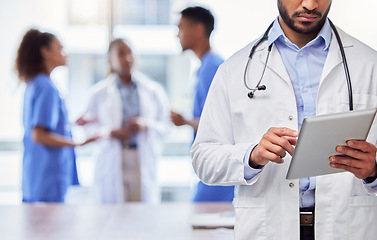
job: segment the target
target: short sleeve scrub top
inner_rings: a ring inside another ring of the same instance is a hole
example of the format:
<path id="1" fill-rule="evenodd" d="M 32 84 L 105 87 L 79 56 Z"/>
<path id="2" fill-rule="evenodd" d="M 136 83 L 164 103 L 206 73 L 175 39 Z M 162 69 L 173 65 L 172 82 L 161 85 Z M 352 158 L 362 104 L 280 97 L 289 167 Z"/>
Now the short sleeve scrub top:
<path id="1" fill-rule="evenodd" d="M 35 142 L 32 138 L 32 130 L 37 126 L 46 128 L 50 132 L 68 137 L 72 137 L 66 106 L 57 89 L 47 74 L 39 74 L 33 79 L 27 82 L 24 97 L 23 118 L 24 134 L 23 143 L 24 147 L 23 162 L 22 182 L 23 202 L 64 202 L 65 195 L 70 185 L 78 185 L 78 179 L 76 165 L 75 153 L 73 147 L 49 147 Z"/>

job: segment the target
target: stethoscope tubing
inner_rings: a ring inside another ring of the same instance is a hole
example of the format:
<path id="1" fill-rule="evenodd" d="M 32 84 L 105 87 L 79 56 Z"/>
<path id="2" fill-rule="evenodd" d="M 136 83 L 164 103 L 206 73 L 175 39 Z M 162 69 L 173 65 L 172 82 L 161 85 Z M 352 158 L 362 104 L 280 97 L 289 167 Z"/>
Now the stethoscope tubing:
<path id="1" fill-rule="evenodd" d="M 273 43 L 269 46 L 268 47 L 268 52 L 263 70 L 260 78 L 255 88 L 250 88 L 247 83 L 247 74 L 250 62 L 251 61 L 256 49 L 263 41 L 267 41 L 269 32 L 272 27 L 274 23 L 273 21 L 263 35 L 253 46 L 248 57 L 248 60 L 245 67 L 244 74 L 244 83 L 245 87 L 249 90 L 248 96 L 249 98 L 253 98 L 254 94 L 257 90 L 264 90 L 265 86 L 264 85 L 264 89 L 260 89 L 260 84 L 263 78 L 267 65 L 270 53 L 272 48 Z M 353 109 L 353 97 L 351 79 L 348 66 L 344 49 L 340 36 L 335 26 L 329 18 L 329 22 L 337 40 L 340 50 L 346 79 L 347 83 L 349 99 L 349 110 L 352 111 Z"/>

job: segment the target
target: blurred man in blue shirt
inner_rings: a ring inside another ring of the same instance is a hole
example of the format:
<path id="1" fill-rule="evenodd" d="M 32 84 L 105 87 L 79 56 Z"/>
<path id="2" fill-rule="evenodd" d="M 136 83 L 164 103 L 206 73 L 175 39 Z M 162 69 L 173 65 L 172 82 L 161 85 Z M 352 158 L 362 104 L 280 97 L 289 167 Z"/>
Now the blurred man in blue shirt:
<path id="1" fill-rule="evenodd" d="M 199 121 L 211 82 L 220 64 L 222 64 L 224 60 L 218 55 L 212 52 L 209 39 L 214 27 L 214 18 L 210 11 L 201 7 L 191 7 L 184 9 L 181 13 L 181 18 L 178 26 L 179 30 L 178 37 L 180 41 L 183 51 L 190 49 L 194 52 L 201 61 L 201 65 L 197 74 L 197 81 L 195 89 L 193 112 L 193 119 L 185 119 L 181 114 L 174 112 L 171 113 L 171 119 L 176 126 L 188 125 L 193 128 L 195 137 Z M 234 194 L 234 186 L 209 186 L 199 181 L 196 192 L 193 200 L 196 202 L 211 201 L 232 201 Z"/>

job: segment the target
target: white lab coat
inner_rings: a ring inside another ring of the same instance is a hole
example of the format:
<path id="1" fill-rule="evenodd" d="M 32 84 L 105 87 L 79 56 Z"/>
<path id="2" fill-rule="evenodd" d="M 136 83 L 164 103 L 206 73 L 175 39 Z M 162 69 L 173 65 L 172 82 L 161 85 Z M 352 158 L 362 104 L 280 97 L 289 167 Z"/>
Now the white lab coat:
<path id="1" fill-rule="evenodd" d="M 170 121 L 170 111 L 167 97 L 161 86 L 142 75 L 136 73 L 132 75 L 138 90 L 140 109 L 140 115 L 146 122 L 148 131 L 137 134 L 137 150 L 139 155 L 141 178 L 141 197 L 142 201 L 152 203 L 159 202 L 160 196 L 157 175 L 157 156 L 161 146 L 162 138 L 167 132 Z M 124 202 L 124 192 L 122 182 L 122 146 L 120 141 L 114 138 L 108 137 L 98 141 L 98 146 L 95 150 L 95 156 L 96 162 L 94 178 L 94 191 L 96 200 L 102 203 L 120 203 Z M 115 80 L 117 75 L 113 74 L 98 83 L 92 88 L 86 115 L 89 118 L 98 118 L 97 122 L 93 124 L 88 124 L 86 132 L 91 135 L 108 133 L 112 130 L 120 128 L 122 124 L 122 104 L 119 89 Z"/>
<path id="2" fill-rule="evenodd" d="M 245 67 L 253 42 L 235 54 L 219 68 L 209 92 L 200 122 L 197 136 L 192 148 L 193 166 L 200 179 L 207 184 L 224 185 L 236 185 L 234 204 L 236 211 L 235 239 L 239 240 L 250 239 L 280 239 L 295 240 L 299 239 L 299 180 L 285 180 L 290 160 L 288 153 L 283 164 L 268 163 L 259 174 L 249 181 L 245 181 L 243 160 L 245 153 L 251 144 L 257 144 L 270 127 L 287 127 L 298 130 L 296 101 L 291 82 L 275 45 L 272 49 L 267 67 L 262 83 L 268 88 L 264 91 L 257 91 L 253 100 L 247 97 L 248 90 L 244 87 L 243 76 Z M 375 225 L 377 218 L 377 202 L 376 191 L 366 187 L 352 174 L 348 172 L 316 177 L 315 208 L 315 239 L 325 240 L 336 239 L 377 239 L 377 229 Z M 377 53 L 357 40 L 339 30 L 347 57 L 353 89 L 354 109 L 377 108 Z M 334 35 L 333 37 L 320 82 L 316 107 L 317 115 L 337 112 L 348 111 L 348 91 L 340 51 Z M 265 41 L 255 53 L 252 61 L 259 61 L 259 67 L 263 68 L 267 53 Z M 248 84 L 254 87 L 260 76 L 251 76 L 254 82 Z M 376 142 L 373 137 L 368 141 Z M 251 68 L 248 75 L 252 75 Z"/>

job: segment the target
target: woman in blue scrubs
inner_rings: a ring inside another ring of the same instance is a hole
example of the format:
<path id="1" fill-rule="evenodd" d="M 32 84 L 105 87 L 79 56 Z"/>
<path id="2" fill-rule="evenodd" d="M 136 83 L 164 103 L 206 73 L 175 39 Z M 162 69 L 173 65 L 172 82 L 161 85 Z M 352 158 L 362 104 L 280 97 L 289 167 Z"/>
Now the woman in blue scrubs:
<path id="1" fill-rule="evenodd" d="M 71 185 L 78 185 L 78 179 L 76 167 L 74 148 L 76 146 L 86 144 L 96 139 L 89 139 L 83 143 L 79 144 L 73 142 L 68 117 L 66 106 L 57 89 L 51 80 L 49 76 L 53 69 L 66 64 L 66 56 L 62 50 L 62 46 L 59 40 L 53 34 L 45 32 L 41 32 L 35 29 L 31 29 L 24 36 L 18 50 L 15 67 L 18 73 L 20 80 L 26 82 L 26 88 L 24 96 L 23 118 L 24 134 L 23 142 L 24 146 L 22 182 L 23 202 L 64 202 L 65 195 L 68 187 Z"/>

